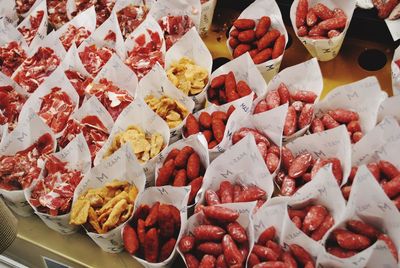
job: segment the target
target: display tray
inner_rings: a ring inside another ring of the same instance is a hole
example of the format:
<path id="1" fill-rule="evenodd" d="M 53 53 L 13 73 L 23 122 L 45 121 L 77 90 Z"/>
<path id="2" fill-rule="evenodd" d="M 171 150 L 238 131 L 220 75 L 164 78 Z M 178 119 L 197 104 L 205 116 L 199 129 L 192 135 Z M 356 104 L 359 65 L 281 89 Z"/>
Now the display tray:
<path id="1" fill-rule="evenodd" d="M 141 267 L 128 253 L 112 254 L 104 252 L 82 231 L 72 235 L 64 236 L 50 229 L 36 216 L 24 218 L 19 217 L 18 236 L 14 243 L 4 254 L 9 257 L 29 267 L 46 267 L 44 257 L 71 267 Z M 335 87 L 359 80 L 368 76 L 376 76 L 382 88 L 390 95 L 392 94 L 390 64 L 393 54 L 393 44 L 376 43 L 347 37 L 339 54 L 335 59 L 328 62 L 319 62 L 324 80 L 324 87 L 323 96 Z M 217 10 L 214 19 L 213 27 L 209 34 L 204 39 L 213 56 L 216 67 L 230 59 L 230 55 L 226 45 L 226 32 L 229 28 L 229 22 L 233 21 L 238 15 L 238 11 L 233 10 L 221 12 Z M 310 54 L 295 36 L 291 26 L 287 26 L 288 32 L 291 37 L 283 59 L 282 69 L 302 62 L 311 58 Z M 178 255 L 176 263 L 172 267 L 183 267 L 182 261 Z"/>

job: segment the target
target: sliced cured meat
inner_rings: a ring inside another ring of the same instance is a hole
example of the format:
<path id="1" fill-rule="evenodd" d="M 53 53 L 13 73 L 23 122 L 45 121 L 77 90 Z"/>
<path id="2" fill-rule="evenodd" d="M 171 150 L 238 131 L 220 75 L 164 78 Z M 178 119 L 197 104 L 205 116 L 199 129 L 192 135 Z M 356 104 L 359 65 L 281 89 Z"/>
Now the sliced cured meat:
<path id="1" fill-rule="evenodd" d="M 16 5 L 16 10 L 18 14 L 23 14 L 29 11 L 36 1 L 37 0 L 17 0 L 15 1 Z"/>
<path id="2" fill-rule="evenodd" d="M 131 68 L 137 76 L 139 80 L 147 74 L 153 67 L 157 62 L 162 66 L 164 66 L 164 56 L 161 50 L 162 44 L 162 39 L 159 33 L 151 31 L 150 29 L 147 30 L 148 36 L 143 34 L 134 39 L 135 45 L 132 50 L 128 52 L 128 56 L 126 60 L 125 59 L 125 64 Z"/>
<path id="3" fill-rule="evenodd" d="M 144 21 L 150 9 L 146 6 L 141 6 L 130 4 L 117 12 L 117 16 L 119 25 L 123 36 L 126 38 Z"/>
<path id="4" fill-rule="evenodd" d="M 74 42 L 77 48 L 79 45 L 86 39 L 90 36 L 91 32 L 84 27 L 80 27 L 78 28 L 73 25 L 69 25 L 67 30 L 61 37 L 60 35 L 60 40 L 62 43 L 67 52 Z"/>
<path id="5" fill-rule="evenodd" d="M 84 100 L 85 96 L 85 87 L 91 83 L 93 79 L 91 77 L 84 75 L 77 71 L 70 69 L 69 69 L 65 71 L 65 74 L 75 89 L 79 96 L 79 106 L 81 106 Z"/>
<path id="6" fill-rule="evenodd" d="M 39 138 L 36 142 L 24 150 L 10 156 L 5 155 L 0 157 L 0 188 L 8 190 L 21 190 L 30 186 L 33 180 L 37 179 L 40 173 L 40 169 L 37 163 L 39 159 L 43 160 L 43 156 L 51 153 L 54 148 L 54 142 L 50 134 L 46 133 Z"/>
<path id="7" fill-rule="evenodd" d="M 104 106 L 110 114 L 114 121 L 116 120 L 120 113 L 133 101 L 133 98 L 126 89 L 122 89 L 115 85 L 110 81 L 102 77 L 98 83 L 93 83 L 86 88 L 86 93 L 92 95 L 96 96 L 99 100 Z"/>
<path id="8" fill-rule="evenodd" d="M 60 63 L 60 59 L 55 53 L 53 49 L 46 47 L 40 47 L 36 53 L 32 57 L 28 58 L 22 63 L 21 67 L 16 75 L 15 74 L 14 80 L 21 86 L 26 89 L 28 93 L 33 93 L 44 80 L 46 78 L 55 70 Z"/>
<path id="9" fill-rule="evenodd" d="M 54 87 L 49 94 L 45 95 L 42 99 L 42 103 L 38 114 L 45 122 L 55 133 L 59 133 L 64 129 L 71 114 L 73 110 L 73 105 L 72 101 L 68 95 L 65 91 L 58 87 Z"/>
<path id="10" fill-rule="evenodd" d="M 0 64 L 1 72 L 10 77 L 14 72 L 22 63 L 27 57 L 26 53 L 25 52 L 21 46 L 16 41 L 12 41 L 2 46 L 0 46 Z"/>
<path id="11" fill-rule="evenodd" d="M 115 4 L 115 0 L 75 0 L 76 10 L 70 15 L 74 16 L 83 11 L 94 5 L 95 6 L 96 16 L 96 27 L 100 26 L 110 15 L 113 8 Z"/>
<path id="12" fill-rule="evenodd" d="M 2 116 L 0 116 L 0 126 L 8 122 L 8 128 L 10 131 L 14 129 L 18 119 L 22 107 L 26 100 L 26 97 L 16 92 L 14 88 L 10 85 L 6 86 L 0 86 L 0 109 Z"/>
<path id="13" fill-rule="evenodd" d="M 89 46 L 85 47 L 83 51 L 79 52 L 79 56 L 85 68 L 92 76 L 96 76 L 111 57 L 114 51 L 114 50 L 111 49 L 107 47 L 103 47 L 99 48 L 94 44 Z"/>
<path id="14" fill-rule="evenodd" d="M 166 42 L 166 48 L 167 50 L 175 43 L 187 32 L 194 26 L 194 23 L 190 17 L 186 15 L 182 16 L 166 16 L 160 19 L 158 22 L 160 26 L 164 33 L 164 35 Z"/>
<path id="15" fill-rule="evenodd" d="M 66 9 L 67 0 L 47 0 L 47 5 L 48 19 L 50 23 L 51 24 L 55 27 L 58 28 L 60 27 L 69 21 L 67 14 Z"/>
<path id="16" fill-rule="evenodd" d="M 43 20 L 44 12 L 43 10 L 38 10 L 35 15 L 30 15 L 29 22 L 30 20 L 30 27 L 22 26 L 23 27 L 18 27 L 18 30 L 23 36 L 29 46 L 36 35 L 36 34 L 39 28 L 41 21 Z"/>

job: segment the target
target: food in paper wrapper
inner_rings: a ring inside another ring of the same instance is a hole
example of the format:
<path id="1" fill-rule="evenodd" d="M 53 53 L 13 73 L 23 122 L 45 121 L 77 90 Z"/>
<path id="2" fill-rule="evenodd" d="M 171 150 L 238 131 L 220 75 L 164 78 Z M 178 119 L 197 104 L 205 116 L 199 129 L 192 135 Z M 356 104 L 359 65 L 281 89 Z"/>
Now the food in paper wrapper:
<path id="1" fill-rule="evenodd" d="M 16 8 L 17 13 L 21 15 L 29 11 L 30 10 L 37 0 L 15 0 Z"/>
<path id="2" fill-rule="evenodd" d="M 186 15 L 182 16 L 165 16 L 158 20 L 158 22 L 161 28 L 164 33 L 164 35 L 166 43 L 166 48 L 167 50 L 171 47 L 187 32 L 193 27 L 195 26 L 194 23 L 190 17 Z"/>
<path id="3" fill-rule="evenodd" d="M 50 24 L 57 28 L 59 28 L 63 25 L 69 21 L 67 14 L 66 8 L 67 4 L 67 0 L 47 0 L 47 7 L 48 19 Z"/>
<path id="4" fill-rule="evenodd" d="M 18 30 L 23 36 L 27 44 L 30 45 L 30 44 L 36 35 L 42 20 L 44 16 L 44 11 L 42 10 L 40 10 L 35 13 L 37 14 L 31 14 L 29 18 L 30 23 L 30 27 L 23 26 L 17 28 Z"/>
<path id="5" fill-rule="evenodd" d="M 400 170 L 389 161 L 381 160 L 378 162 L 371 162 L 366 165 L 369 170 L 374 177 L 379 183 L 386 194 L 393 202 L 400 211 Z M 352 169 L 346 185 L 342 187 L 342 194 L 346 200 L 350 197 L 351 187 L 358 169 L 355 165 Z"/>
<path id="6" fill-rule="evenodd" d="M 196 65 L 192 59 L 186 57 L 182 57 L 178 62 L 172 62 L 167 72 L 167 76 L 172 83 L 186 95 L 191 96 L 196 95 L 203 91 L 208 82 L 208 73 L 206 69 L 200 66 Z"/>
<path id="7" fill-rule="evenodd" d="M 6 86 L 0 86 L 0 125 L 4 125 L 4 124 L 8 123 L 8 128 L 10 131 L 14 129 L 18 120 L 18 117 L 25 102 L 27 98 L 16 91 L 10 84 Z"/>
<path id="8" fill-rule="evenodd" d="M 0 62 L 1 72 L 2 72 L 9 77 L 13 74 L 16 69 L 20 66 L 27 57 L 26 53 L 22 47 L 16 41 L 12 41 L 2 46 L 0 46 Z"/>
<path id="9" fill-rule="evenodd" d="M 288 249 L 284 249 L 278 242 L 276 236 L 276 230 L 274 226 L 270 226 L 261 233 L 250 254 L 247 263 L 247 267 L 251 268 L 276 267 L 288 267 L 286 268 L 295 267 L 299 267 L 312 268 L 316 266 L 312 257 L 304 248 L 299 245 L 295 244 L 288 245 Z"/>
<path id="10" fill-rule="evenodd" d="M 319 117 L 314 119 L 311 123 L 310 132 L 313 133 L 321 132 L 325 130 L 334 128 L 342 124 L 346 124 L 347 129 L 349 133 L 352 143 L 358 142 L 363 136 L 360 125 L 358 113 L 350 110 L 342 109 L 334 109 L 336 110 L 331 110 Z"/>
<path id="11" fill-rule="evenodd" d="M 96 76 L 111 57 L 114 52 L 114 50 L 107 47 L 97 47 L 94 43 L 93 45 L 87 46 L 85 47 L 83 51 L 79 52 L 79 56 L 85 68 L 92 76 Z"/>
<path id="12" fill-rule="evenodd" d="M 65 148 L 78 134 L 82 132 L 88 145 L 91 156 L 92 161 L 93 161 L 97 153 L 103 146 L 109 137 L 109 133 L 107 129 L 104 125 L 96 115 L 88 115 L 79 121 L 71 118 L 67 123 L 66 127 L 62 136 L 59 138 L 58 143 L 61 148 Z"/>
<path id="13" fill-rule="evenodd" d="M 312 179 L 323 166 L 330 164 L 332 165 L 332 173 L 340 186 L 343 179 L 343 172 L 340 159 L 334 157 L 326 158 L 315 158 L 309 153 L 300 153 L 295 156 L 293 154 L 287 147 L 283 146 L 281 156 L 281 169 L 278 173 L 275 179 L 276 183 L 280 186 L 280 194 L 284 196 L 291 196 L 301 187 Z"/>
<path id="14" fill-rule="evenodd" d="M 235 59 L 248 51 L 255 64 L 260 64 L 269 60 L 277 58 L 284 53 L 285 45 L 285 35 L 276 29 L 270 28 L 271 24 L 271 19 L 267 16 L 262 16 L 257 23 L 252 19 L 243 19 L 245 18 L 237 19 L 233 24 L 234 28 L 229 34 L 229 45 L 233 51 L 233 56 Z"/>
<path id="15" fill-rule="evenodd" d="M 119 25 L 123 36 L 126 38 L 144 21 L 149 11 L 148 7 L 144 5 L 136 5 L 130 4 L 128 5 L 117 12 L 117 16 Z"/>
<path id="16" fill-rule="evenodd" d="M 38 114 L 45 122 L 55 133 L 59 133 L 64 129 L 71 114 L 74 108 L 72 101 L 68 95 L 65 91 L 58 87 L 52 88 L 50 93 L 42 97 L 42 101 L 40 109 L 38 112 Z"/>
<path id="17" fill-rule="evenodd" d="M 60 59 L 57 55 L 54 50 L 48 47 L 40 47 L 32 57 L 28 58 L 23 62 L 18 71 L 14 77 L 14 80 L 21 86 L 26 89 L 28 93 L 33 93 L 44 80 L 57 68 L 60 63 Z"/>
<path id="18" fill-rule="evenodd" d="M 347 19 L 346 15 L 342 9 L 336 8 L 332 10 L 323 4 L 322 3 L 318 3 L 312 7 L 309 8 L 308 0 L 300 0 L 297 7 L 296 12 L 296 22 L 297 32 L 298 36 L 302 37 L 306 36 L 312 39 L 329 39 L 340 35 L 344 29 L 347 23 Z"/>
<path id="19" fill-rule="evenodd" d="M 202 185 L 205 169 L 200 160 L 200 156 L 194 150 L 191 146 L 186 146 L 181 149 L 175 148 L 169 152 L 162 166 L 158 171 L 158 176 L 156 180 L 156 186 L 171 185 L 177 187 L 181 187 L 189 185 L 191 186 L 191 191 L 189 197 L 188 204 L 192 204 L 198 192 Z"/>
<path id="20" fill-rule="evenodd" d="M 139 162 L 144 163 L 158 155 L 162 150 L 165 146 L 163 138 L 160 133 L 145 133 L 140 127 L 134 126 L 128 126 L 126 130 L 119 132 L 115 135 L 110 148 L 109 147 L 103 157 L 106 158 L 111 155 L 120 148 L 123 144 L 128 143 L 131 147 L 137 158 Z"/>
<path id="21" fill-rule="evenodd" d="M 157 62 L 162 66 L 164 66 L 164 56 L 162 51 L 162 47 L 163 41 L 161 37 L 158 32 L 147 29 L 147 32 L 150 37 L 150 40 L 146 40 L 146 36 L 144 33 L 140 35 L 134 39 L 135 45 L 131 51 L 128 51 L 128 56 L 125 60 L 125 64 L 130 67 L 132 71 L 134 71 L 137 76 L 139 80 L 145 76 L 153 67 Z"/>
<path id="22" fill-rule="evenodd" d="M 133 213 L 135 200 L 137 196 L 138 191 L 135 185 L 132 185 L 128 182 L 115 180 L 109 183 L 106 183 L 104 187 L 89 189 L 78 198 L 72 206 L 70 218 L 70 224 L 77 225 L 84 225 L 86 229 L 100 234 L 104 234 L 127 221 Z"/>
<path id="23" fill-rule="evenodd" d="M 226 124 L 230 116 L 235 109 L 233 106 L 230 106 L 227 112 L 219 111 L 215 111 L 211 113 L 205 112 L 201 112 L 198 118 L 196 119 L 193 114 L 189 114 L 186 120 L 185 125 L 183 129 L 183 136 L 188 137 L 194 134 L 201 132 L 205 137 L 208 143 L 208 148 L 211 149 L 218 145 L 222 140 L 224 136 Z"/>
<path id="24" fill-rule="evenodd" d="M 85 90 L 87 94 L 93 95 L 97 97 L 107 110 L 115 121 L 119 115 L 133 100 L 133 98 L 127 90 L 120 88 L 105 78 L 101 78 L 98 83 L 94 82 L 89 85 Z"/>
<path id="25" fill-rule="evenodd" d="M 78 46 L 86 39 L 90 36 L 91 32 L 84 27 L 82 26 L 78 28 L 71 24 L 72 25 L 69 25 L 67 30 L 64 34 L 60 36 L 60 40 L 62 43 L 66 51 L 68 51 L 72 44 L 75 43 L 76 47 L 80 47 Z"/>
<path id="26" fill-rule="evenodd" d="M 70 14 L 72 15 L 70 16 L 74 17 L 81 12 L 84 11 L 90 7 L 94 5 L 95 6 L 96 16 L 96 27 L 97 27 L 104 23 L 110 15 L 113 8 L 115 4 L 115 0 L 75 0 L 76 10 Z"/>
<path id="27" fill-rule="evenodd" d="M 223 74 L 216 77 L 212 80 L 210 86 L 207 91 L 208 101 L 216 105 L 222 105 L 234 101 L 238 99 L 246 96 L 252 93 L 252 90 L 246 82 L 242 80 L 237 82 L 234 74 L 232 71 L 227 74 Z"/>
<path id="28" fill-rule="evenodd" d="M 348 258 L 353 256 L 367 248 L 373 244 L 378 240 L 381 240 L 386 243 L 386 244 L 396 261 L 398 260 L 398 255 L 396 247 L 394 243 L 390 237 L 373 226 L 366 223 L 360 220 L 356 219 L 346 221 L 346 229 L 342 228 L 335 229 L 330 235 L 325 245 L 327 252 L 339 258 Z"/>
<path id="29" fill-rule="evenodd" d="M 178 237 L 181 225 L 180 211 L 175 206 L 168 204 L 160 204 L 160 202 L 156 202 L 151 206 L 142 204 L 137 209 L 132 221 L 124 227 L 123 233 L 123 237 L 125 248 L 129 253 L 147 261 L 151 263 L 158 263 L 167 260 L 172 253 Z"/>
<path id="30" fill-rule="evenodd" d="M 267 193 L 262 189 L 255 185 L 246 185 L 239 183 L 232 184 L 231 182 L 227 181 L 222 181 L 219 186 L 219 190 L 215 191 L 208 189 L 205 191 L 205 195 L 206 205 L 210 206 L 215 205 L 227 203 L 250 202 L 256 201 L 257 203 L 256 207 L 258 208 L 262 206 L 265 202 L 267 197 Z"/>
<path id="31" fill-rule="evenodd" d="M 288 208 L 288 213 L 289 217 L 298 229 L 302 230 L 303 232 L 314 240 L 317 241 L 321 240 L 328 230 L 333 226 L 335 222 L 333 217 L 327 208 L 321 205 L 315 204 L 310 204 L 302 208 Z"/>
<path id="32" fill-rule="evenodd" d="M 49 214 L 53 216 L 67 214 L 70 210 L 74 192 L 83 177 L 82 171 L 76 170 L 72 170 L 68 168 L 68 163 L 62 161 L 53 155 L 45 157 L 46 163 L 44 169 L 44 177 L 40 179 L 32 190 L 31 196 L 29 201 L 39 212 Z"/>
<path id="33" fill-rule="evenodd" d="M 314 112 L 314 103 L 317 98 L 317 96 L 314 92 L 305 90 L 298 90 L 291 94 L 285 84 L 281 83 L 277 89 L 269 91 L 266 96 L 265 99 L 260 101 L 256 106 L 253 113 L 256 114 L 264 112 L 275 108 L 286 103 L 289 103 L 289 106 L 287 114 L 283 132 L 284 136 L 290 136 L 297 132 L 298 130 L 302 129 L 310 124 L 312 120 Z"/>
<path id="34" fill-rule="evenodd" d="M 30 186 L 32 182 L 37 179 L 40 173 L 41 169 L 38 165 L 38 161 L 43 161 L 43 156 L 53 152 L 53 141 L 50 134 L 47 133 L 38 138 L 38 139 L 34 144 L 23 150 L 18 152 L 14 155 L 7 156 L 7 155 L 0 156 L 0 188 L 11 191 L 14 190 L 21 190 Z"/>
<path id="35" fill-rule="evenodd" d="M 400 18 L 400 13 L 399 11 L 395 12 L 395 9 L 399 7 L 400 2 L 397 0 L 389 0 L 385 1 L 379 0 L 372 0 L 373 6 L 377 9 L 378 13 L 378 17 L 384 19 L 389 18 L 389 20 L 395 20 L 399 18 Z"/>
<path id="36" fill-rule="evenodd" d="M 218 263 L 222 267 L 245 267 L 246 260 L 249 252 L 249 238 L 244 227 L 236 220 L 239 218 L 239 213 L 227 208 L 219 206 L 209 206 L 202 208 L 205 217 L 204 222 L 194 228 L 193 233 L 185 235 L 179 241 L 178 246 L 184 257 L 188 267 L 215 267 Z"/>
<path id="37" fill-rule="evenodd" d="M 68 69 L 64 71 L 64 72 L 67 77 L 79 96 L 79 106 L 81 106 L 84 100 L 85 96 L 85 90 L 87 86 L 91 83 L 92 83 L 93 79 L 90 77 L 80 73 L 80 72 L 70 69 Z"/>
<path id="38" fill-rule="evenodd" d="M 280 160 L 280 148 L 277 146 L 264 135 L 256 129 L 247 128 L 243 127 L 235 132 L 232 137 L 232 144 L 236 144 L 238 142 L 247 135 L 253 135 L 255 139 L 257 147 L 267 166 L 271 174 L 278 168 Z"/>
<path id="39" fill-rule="evenodd" d="M 163 119 L 166 121 L 170 129 L 174 129 L 180 125 L 189 113 L 185 106 L 177 100 L 176 100 L 164 95 L 160 98 L 156 98 L 156 97 L 152 95 L 148 95 L 144 99 L 147 105 L 156 113 Z"/>

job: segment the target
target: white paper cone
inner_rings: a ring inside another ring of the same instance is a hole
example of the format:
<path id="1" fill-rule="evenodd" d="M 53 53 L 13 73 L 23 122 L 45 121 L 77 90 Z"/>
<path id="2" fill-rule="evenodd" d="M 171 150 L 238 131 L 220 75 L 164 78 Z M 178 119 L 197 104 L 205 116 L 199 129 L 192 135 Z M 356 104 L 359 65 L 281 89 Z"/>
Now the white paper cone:
<path id="1" fill-rule="evenodd" d="M 18 16 L 24 18 L 30 14 L 40 3 L 41 5 L 42 0 L 35 0 L 33 4 L 30 9 L 26 12 L 22 14 L 18 14 Z M 16 8 L 16 4 L 15 1 L 11 1 L 15 3 L 12 4 L 13 6 L 12 5 L 13 9 L 15 5 Z"/>
<path id="2" fill-rule="evenodd" d="M 88 174 L 84 178 L 75 190 L 73 204 L 74 204 L 80 195 L 90 188 L 96 188 L 104 186 L 105 183 L 111 182 L 114 180 L 127 181 L 136 186 L 139 194 L 144 190 L 145 184 L 145 176 L 143 171 L 134 154 L 128 146 L 123 146 L 106 160 L 101 161 L 99 165 L 92 168 Z M 86 231 L 90 238 L 104 251 L 112 253 L 117 253 L 123 251 L 123 242 L 121 232 L 124 226 L 129 220 L 115 228 L 104 234 L 100 234 Z"/>
<path id="3" fill-rule="evenodd" d="M 373 176 L 369 171 L 366 166 L 361 166 L 358 170 L 352 186 L 352 191 L 341 221 L 337 223 L 329 233 L 333 230 L 345 226 L 346 220 L 359 219 L 377 228 L 391 237 L 398 251 L 400 244 L 400 214 L 394 204 L 389 200 Z M 397 263 L 384 242 L 378 241 L 373 245 L 350 258 L 341 259 L 324 252 L 319 255 L 317 265 L 333 267 L 397 267 Z M 365 198 L 367 194 L 368 198 Z"/>
<path id="4" fill-rule="evenodd" d="M 10 134 L 3 138 L 0 149 L 0 155 L 14 155 L 18 152 L 27 148 L 37 141 L 37 139 L 46 133 L 50 134 L 53 140 L 53 152 L 56 148 L 56 140 L 54 135 L 51 130 L 35 113 L 31 113 L 29 117 L 27 117 L 26 121 L 20 121 L 16 128 Z M 0 193 L 8 206 L 17 214 L 24 217 L 32 215 L 33 211 L 26 199 L 23 190 L 11 191 L 0 189 Z M 38 161 L 38 165 L 41 166 L 42 162 Z"/>
<path id="5" fill-rule="evenodd" d="M 309 8 L 313 7 L 315 4 L 320 3 L 324 4 L 332 10 L 335 8 L 341 8 L 346 15 L 347 19 L 346 26 L 340 35 L 336 37 L 329 39 L 317 40 L 306 37 L 299 37 L 297 33 L 296 20 L 296 11 L 298 4 L 299 0 L 294 0 L 291 6 L 290 13 L 290 17 L 292 24 L 292 26 L 295 31 L 296 35 L 299 39 L 304 45 L 311 55 L 321 61 L 328 61 L 334 58 L 338 55 L 352 18 L 356 3 L 356 0 L 345 1 L 333 0 L 312 0 L 308 1 Z"/>
<path id="6" fill-rule="evenodd" d="M 347 109 L 358 113 L 360 125 L 363 133 L 367 133 L 375 127 L 377 119 L 379 107 L 382 101 L 387 98 L 387 93 L 381 90 L 378 80 L 373 76 L 371 76 L 350 84 L 338 87 L 329 92 L 321 102 L 316 105 L 315 113 L 317 117 L 321 116 L 328 111 L 339 108 Z"/>
<path id="7" fill-rule="evenodd" d="M 282 17 L 280 10 L 275 0 L 256 0 L 243 11 L 240 15 L 238 19 L 253 19 L 257 23 L 262 16 L 266 16 L 270 17 L 271 21 L 271 28 L 278 30 L 285 36 L 285 48 L 288 41 L 288 36 Z M 260 64 L 256 65 L 258 69 L 264 78 L 266 82 L 269 82 L 279 71 L 283 56 L 285 51 L 278 58 L 269 60 Z M 231 54 L 233 53 L 233 49 L 229 45 L 229 38 L 226 44 Z M 231 31 L 236 28 L 232 27 Z"/>
<path id="8" fill-rule="evenodd" d="M 201 3 L 201 10 L 200 27 L 199 32 L 201 36 L 206 36 L 211 27 L 212 22 L 216 5 L 217 1 L 218 0 L 206 0 L 205 3 Z"/>
<path id="9" fill-rule="evenodd" d="M 3 46 L 10 42 L 15 41 L 19 44 L 24 51 L 27 52 L 29 47 L 21 33 L 19 32 L 15 26 L 2 20 L 0 22 L 0 46 Z"/>
<path id="10" fill-rule="evenodd" d="M 78 134 L 76 138 L 69 143 L 67 147 L 60 151 L 54 154 L 54 156 L 64 162 L 68 162 L 67 169 L 74 170 L 78 170 L 84 175 L 88 173 L 91 167 L 91 163 L 90 152 L 85 140 L 82 134 Z M 69 223 L 70 213 L 64 214 L 65 215 L 52 216 L 48 214 L 39 212 L 29 201 L 32 193 L 36 185 L 39 181 L 44 179 L 44 174 L 43 176 L 44 169 L 42 169 L 41 176 L 40 174 L 39 179 L 32 183 L 31 187 L 24 190 L 25 197 L 27 201 L 35 212 L 41 219 L 49 228 L 58 232 L 62 234 L 71 234 L 76 232 L 79 228 L 78 226 L 70 225 Z"/>
<path id="11" fill-rule="evenodd" d="M 351 170 L 351 145 L 349 136 L 347 130 L 345 126 L 339 126 L 339 127 L 329 130 L 301 137 L 285 145 L 291 151 L 295 157 L 299 154 L 307 152 L 311 154 L 314 158 L 327 158 L 334 157 L 340 159 L 343 175 L 341 186 L 346 183 Z"/>
<path id="12" fill-rule="evenodd" d="M 303 187 L 298 190 L 289 200 L 288 205 L 289 206 L 295 209 L 304 207 L 309 204 L 316 205 L 322 205 L 328 210 L 330 215 L 333 217 L 335 222 L 339 222 L 345 209 L 346 204 L 336 180 L 331 171 L 331 165 L 327 165 L 320 169 L 313 179 Z M 282 234 L 282 240 L 283 244 L 297 244 L 301 246 L 312 255 L 315 260 L 319 253 L 324 250 L 322 242 L 324 238 L 320 241 L 316 241 L 305 234 L 302 230 L 298 229 L 289 217 L 287 210 L 286 209 Z"/>
<path id="13" fill-rule="evenodd" d="M 379 108 L 378 118 L 378 122 L 381 122 L 386 116 L 390 116 L 394 117 L 400 124 L 400 108 L 399 110 L 400 104 L 400 95 L 396 95 L 396 96 L 391 97 L 384 100 L 381 104 Z"/>
<path id="14" fill-rule="evenodd" d="M 169 204 L 174 206 L 180 210 L 181 224 L 181 228 L 178 236 L 176 240 L 179 241 L 183 235 L 187 220 L 187 204 L 189 196 L 190 191 L 190 187 L 180 187 L 164 186 L 162 187 L 152 187 L 148 188 L 138 197 L 138 201 L 135 205 L 135 209 L 136 208 L 143 204 L 147 204 L 151 207 L 157 200 L 161 204 Z M 162 262 L 156 263 L 150 263 L 145 260 L 135 256 L 132 257 L 146 268 L 167 267 L 171 267 L 177 254 L 178 242 L 177 242 L 169 258 Z"/>
<path id="15" fill-rule="evenodd" d="M 399 95 L 400 93 L 400 66 L 399 66 L 394 62 L 400 60 L 400 45 L 395 51 L 394 53 L 393 60 L 391 64 L 392 76 L 392 85 L 393 95 Z"/>
<path id="16" fill-rule="evenodd" d="M 94 166 L 98 165 L 111 145 L 115 135 L 120 132 L 126 130 L 130 126 L 137 126 L 142 128 L 147 133 L 157 133 L 161 134 L 164 140 L 164 149 L 159 153 L 163 153 L 169 145 L 169 129 L 167 124 L 145 104 L 143 100 L 137 98 L 122 112 L 115 122 L 113 128 L 107 141 L 103 147 L 98 153 L 94 161 Z M 146 185 L 149 186 L 154 184 L 154 172 L 157 156 L 156 156 L 140 166 L 143 167 L 147 180 Z"/>
<path id="17" fill-rule="evenodd" d="M 167 71 L 173 62 L 178 62 L 182 57 L 186 57 L 191 59 L 198 65 L 206 69 L 208 73 L 208 80 L 204 87 L 203 91 L 196 95 L 191 97 L 195 103 L 195 109 L 196 111 L 204 107 L 206 96 L 206 89 L 209 84 L 212 70 L 212 55 L 194 27 L 193 27 L 178 41 L 167 51 L 165 58 L 165 66 Z"/>
<path id="18" fill-rule="evenodd" d="M 185 95 L 171 83 L 167 77 L 165 72 L 161 65 L 156 63 L 151 71 L 144 77 L 140 80 L 138 88 L 137 97 L 144 100 L 146 96 L 151 95 L 157 98 L 161 98 L 163 96 L 167 96 L 178 101 L 185 106 L 189 114 L 193 111 L 195 104 L 191 98 Z M 185 117 L 180 125 L 170 130 L 170 143 L 173 143 L 180 139 L 184 120 L 187 117 Z"/>
<path id="19" fill-rule="evenodd" d="M 269 173 L 262 157 L 257 147 L 253 135 L 247 135 L 247 136 L 218 157 L 211 163 L 204 176 L 203 183 L 197 197 L 198 204 L 205 204 L 205 191 L 209 189 L 217 191 L 222 181 L 229 181 L 233 184 L 253 185 L 257 186 L 266 192 L 266 199 L 269 200 L 274 192 L 274 185 L 272 177 Z"/>
<path id="20" fill-rule="evenodd" d="M 3 20 L 12 25 L 15 26 L 17 25 L 19 19 L 15 9 L 16 9 L 16 5 L 14 0 L 3 0 L 0 9 L 0 15 L 2 16 Z"/>

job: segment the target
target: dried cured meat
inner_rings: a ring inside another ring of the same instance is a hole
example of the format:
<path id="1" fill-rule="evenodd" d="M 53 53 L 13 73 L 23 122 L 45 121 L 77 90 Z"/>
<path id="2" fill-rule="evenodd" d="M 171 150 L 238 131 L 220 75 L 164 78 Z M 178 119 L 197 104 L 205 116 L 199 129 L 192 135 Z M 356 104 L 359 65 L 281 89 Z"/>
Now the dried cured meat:
<path id="1" fill-rule="evenodd" d="M 8 128 L 10 131 L 14 129 L 18 119 L 22 107 L 26 100 L 26 97 L 18 93 L 10 84 L 6 86 L 0 86 L 0 125 L 8 123 Z"/>
<path id="2" fill-rule="evenodd" d="M 60 40 L 62 43 L 67 52 L 68 51 L 72 44 L 75 43 L 77 48 L 78 46 L 86 39 L 90 36 L 91 32 L 84 27 L 80 27 L 78 28 L 73 25 L 69 25 L 67 30 L 61 37 L 60 35 Z"/>
<path id="3" fill-rule="evenodd" d="M 126 38 L 144 21 L 149 11 L 148 7 L 146 6 L 139 6 L 131 4 L 118 11 L 117 14 L 118 22 L 123 36 Z"/>
<path id="4" fill-rule="evenodd" d="M 166 49 L 168 50 L 175 43 L 187 32 L 194 26 L 194 22 L 192 20 L 189 16 L 185 15 L 186 16 L 166 16 L 160 19 L 158 22 L 160 26 L 164 33 L 164 35 L 166 42 Z"/>
<path id="5" fill-rule="evenodd" d="M 84 100 L 85 96 L 85 87 L 91 83 L 93 79 L 92 78 L 82 74 L 80 72 L 70 69 L 69 69 L 64 72 L 67 77 L 75 89 L 79 96 L 79 106 L 81 106 Z"/>
<path id="6" fill-rule="evenodd" d="M 1 72 L 10 77 L 14 72 L 22 63 L 26 58 L 27 56 L 25 52 L 18 42 L 14 41 L 12 41 L 0 47 L 0 64 Z"/>
<path id="7" fill-rule="evenodd" d="M 115 4 L 115 0 L 75 0 L 76 10 L 77 11 L 72 12 L 71 16 L 75 16 L 79 13 L 87 9 L 93 5 L 95 6 L 96 16 L 96 27 L 100 26 L 110 15 L 113 8 Z"/>
<path id="8" fill-rule="evenodd" d="M 23 14 L 29 11 L 32 7 L 35 4 L 36 0 L 17 0 L 15 1 L 16 5 L 16 10 L 18 14 Z"/>
<path id="9" fill-rule="evenodd" d="M 28 45 L 30 45 L 36 34 L 43 19 L 44 13 L 44 11 L 42 10 L 38 10 L 35 15 L 31 15 L 29 19 L 30 23 L 30 27 L 23 26 L 18 28 L 18 31 L 22 34 Z"/>
<path id="10" fill-rule="evenodd" d="M 92 76 L 96 76 L 111 57 L 114 51 L 111 49 L 107 47 L 102 47 L 100 48 L 93 44 L 89 46 L 85 47 L 83 51 L 79 52 L 79 56 L 85 68 Z"/>
<path id="11" fill-rule="evenodd" d="M 51 24 L 55 27 L 58 28 L 60 27 L 69 21 L 66 10 L 67 0 L 47 0 L 47 5 L 48 19 L 50 23 Z"/>

